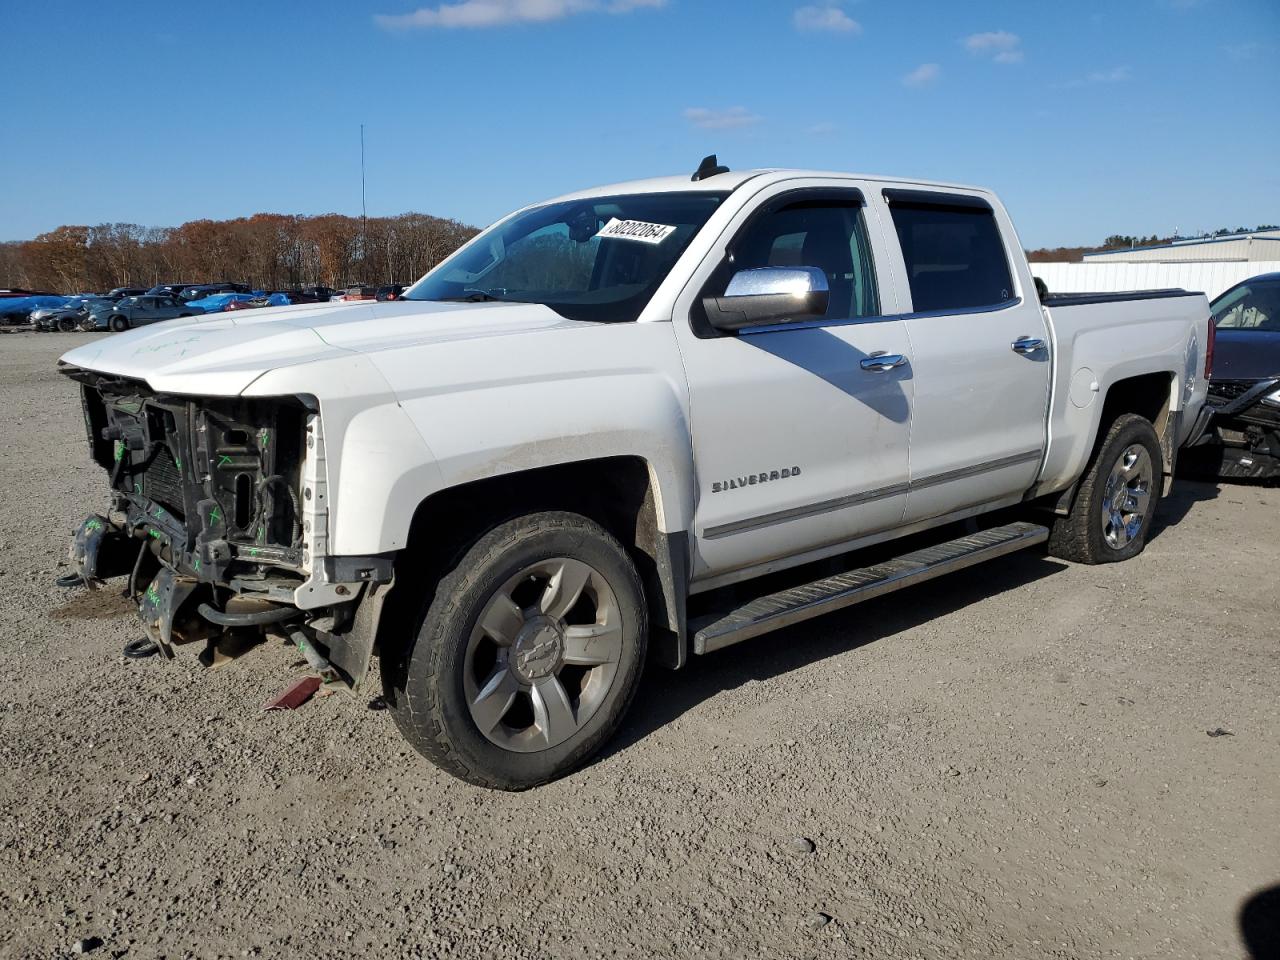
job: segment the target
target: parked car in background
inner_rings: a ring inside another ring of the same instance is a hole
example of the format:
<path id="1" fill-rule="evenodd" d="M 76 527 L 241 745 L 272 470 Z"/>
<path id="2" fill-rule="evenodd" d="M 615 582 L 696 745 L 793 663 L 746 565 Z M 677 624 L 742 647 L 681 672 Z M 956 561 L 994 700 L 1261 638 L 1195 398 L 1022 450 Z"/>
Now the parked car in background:
<path id="1" fill-rule="evenodd" d="M 252 294 L 252 289 L 246 284 L 231 282 L 218 282 L 187 285 L 174 292 L 182 299 L 188 301 L 196 300 L 217 294 L 231 293 Z"/>
<path id="2" fill-rule="evenodd" d="M 184 300 L 189 307 L 197 307 L 206 313 L 214 313 L 223 312 L 233 303 L 247 303 L 257 299 L 253 293 L 231 292 L 220 292 L 198 298 Z"/>
<path id="3" fill-rule="evenodd" d="M 91 305 L 96 304 L 111 306 L 114 301 L 101 297 L 83 295 L 71 298 L 65 305 L 41 307 L 31 313 L 30 321 L 37 330 L 43 332 L 68 332 L 95 329 L 97 324 L 90 319 Z"/>
<path id="4" fill-rule="evenodd" d="M 392 301 L 399 299 L 408 285 L 404 284 L 389 284 L 378 288 L 375 295 L 376 300 L 381 302 Z"/>
<path id="5" fill-rule="evenodd" d="M 173 294 L 152 295 L 147 294 L 127 298 L 91 310 L 96 324 L 103 319 L 110 330 L 118 332 L 164 320 L 198 315 L 205 313 L 202 309 L 183 301 Z"/>
<path id="6" fill-rule="evenodd" d="M 119 300 L 125 297 L 142 295 L 147 293 L 147 289 L 139 287 L 117 287 L 109 291 L 104 295 L 106 299 L 115 300 Z"/>
<path id="7" fill-rule="evenodd" d="M 171 294 L 176 296 L 181 290 L 196 285 L 189 283 L 162 283 L 154 286 L 137 295 L 157 296 Z"/>
<path id="8" fill-rule="evenodd" d="M 58 295 L 33 295 L 35 296 L 13 297 L 0 300 L 0 325 L 17 325 L 30 323 L 31 314 L 38 309 L 48 307 L 61 307 L 68 303 L 70 298 Z"/>
<path id="9" fill-rule="evenodd" d="M 1280 479 L 1280 272 L 1250 278 L 1228 289 L 1210 304 L 1216 331 L 1213 374 L 1209 386 L 1208 402 L 1214 412 L 1212 427 L 1201 444 L 1194 449 L 1193 469 L 1228 479 Z"/>
<path id="10" fill-rule="evenodd" d="M 377 288 L 371 286 L 357 285 L 351 285 L 329 299 L 336 301 L 371 301 L 376 299 Z"/>
<path id="11" fill-rule="evenodd" d="M 290 299 L 291 303 L 297 304 L 304 303 L 329 302 L 338 291 L 326 286 L 316 285 L 283 291 Z"/>

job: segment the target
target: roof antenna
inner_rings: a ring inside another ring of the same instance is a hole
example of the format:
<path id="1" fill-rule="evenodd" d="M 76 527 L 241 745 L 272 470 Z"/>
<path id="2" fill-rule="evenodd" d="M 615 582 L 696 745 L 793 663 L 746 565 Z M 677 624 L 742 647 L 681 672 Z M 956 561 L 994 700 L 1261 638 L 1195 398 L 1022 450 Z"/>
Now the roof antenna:
<path id="1" fill-rule="evenodd" d="M 712 154 L 703 158 L 698 168 L 691 178 L 691 181 L 695 182 L 720 174 L 729 172 L 729 168 L 718 163 L 716 154 Z"/>

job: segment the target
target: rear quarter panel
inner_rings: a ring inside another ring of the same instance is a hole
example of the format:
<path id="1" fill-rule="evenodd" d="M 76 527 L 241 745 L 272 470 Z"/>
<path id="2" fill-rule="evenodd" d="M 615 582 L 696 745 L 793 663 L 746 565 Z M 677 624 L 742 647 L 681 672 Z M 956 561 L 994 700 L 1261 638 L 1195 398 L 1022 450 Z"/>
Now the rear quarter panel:
<path id="1" fill-rule="evenodd" d="M 1207 394 L 1204 370 L 1209 309 L 1203 293 L 1188 296 L 1046 307 L 1054 350 L 1053 383 L 1046 458 L 1036 493 L 1043 494 L 1065 489 L 1083 473 L 1096 438 L 1107 393 L 1119 381 L 1146 374 L 1167 373 L 1172 377 L 1169 401 L 1171 411 L 1179 412 L 1177 444 L 1184 440 Z"/>

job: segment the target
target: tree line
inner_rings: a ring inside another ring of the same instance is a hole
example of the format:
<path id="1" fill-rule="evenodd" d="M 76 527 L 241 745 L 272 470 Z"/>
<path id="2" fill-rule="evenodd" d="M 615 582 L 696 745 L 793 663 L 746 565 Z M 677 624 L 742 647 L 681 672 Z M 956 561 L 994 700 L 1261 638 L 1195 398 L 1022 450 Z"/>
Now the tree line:
<path id="1" fill-rule="evenodd" d="M 0 288 L 19 288 L 66 293 L 103 291 L 120 286 L 148 287 L 167 282 L 239 281 L 260 289 L 286 289 L 317 284 L 338 288 L 358 283 L 373 285 L 415 280 L 477 233 L 475 228 L 453 220 L 417 213 L 367 219 L 334 214 L 307 216 L 261 213 L 241 219 L 188 221 L 177 227 L 149 227 L 126 223 L 58 227 L 31 240 L 0 243 Z"/>

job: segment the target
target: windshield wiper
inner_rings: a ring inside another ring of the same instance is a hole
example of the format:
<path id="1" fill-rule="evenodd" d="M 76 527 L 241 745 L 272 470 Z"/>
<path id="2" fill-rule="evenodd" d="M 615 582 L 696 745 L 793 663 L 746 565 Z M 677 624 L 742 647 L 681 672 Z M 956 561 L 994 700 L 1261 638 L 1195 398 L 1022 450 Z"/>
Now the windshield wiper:
<path id="1" fill-rule="evenodd" d="M 477 290 L 468 290 L 461 296 L 457 297 L 439 298 L 439 302 L 502 302 L 502 298 L 493 295 L 485 291 Z"/>

